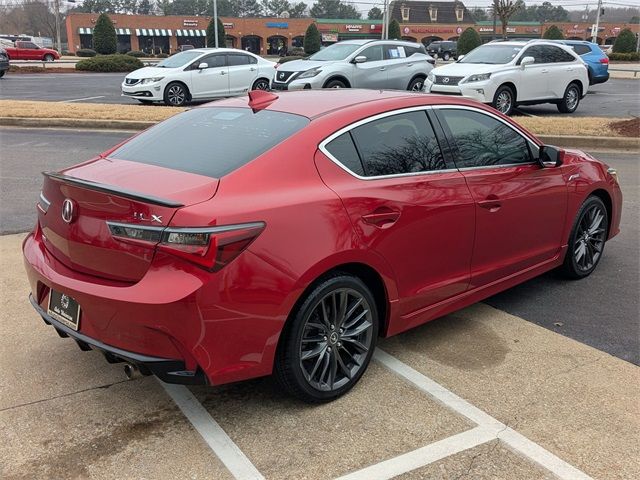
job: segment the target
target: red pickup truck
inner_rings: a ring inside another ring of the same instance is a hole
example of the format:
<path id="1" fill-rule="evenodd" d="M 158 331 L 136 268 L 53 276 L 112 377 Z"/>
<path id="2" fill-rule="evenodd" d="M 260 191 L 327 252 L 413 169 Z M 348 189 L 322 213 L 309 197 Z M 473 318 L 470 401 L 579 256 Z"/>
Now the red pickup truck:
<path id="1" fill-rule="evenodd" d="M 59 53 L 55 50 L 41 47 L 30 41 L 16 41 L 14 47 L 5 47 L 6 52 L 10 60 L 30 60 L 53 61 L 60 58 Z"/>

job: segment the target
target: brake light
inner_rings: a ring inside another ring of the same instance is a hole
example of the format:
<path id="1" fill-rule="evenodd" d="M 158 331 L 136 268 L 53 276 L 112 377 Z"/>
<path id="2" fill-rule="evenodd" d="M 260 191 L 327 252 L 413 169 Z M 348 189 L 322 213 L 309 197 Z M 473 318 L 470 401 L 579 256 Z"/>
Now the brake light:
<path id="1" fill-rule="evenodd" d="M 160 250 L 190 261 L 210 271 L 216 272 L 232 261 L 250 245 L 264 229 L 266 223 L 258 222 L 203 228 L 157 227 L 107 222 L 110 232 L 116 239 L 129 243 L 148 246 L 152 249 L 155 245 Z"/>
<path id="2" fill-rule="evenodd" d="M 264 230 L 265 224 L 261 221 L 251 223 L 205 228 L 167 228 L 163 233 L 158 249 L 188 260 L 214 272 L 218 271 L 231 262 L 247 248 L 258 236 Z"/>
<path id="3" fill-rule="evenodd" d="M 609 64 L 609 59 L 608 57 L 604 57 L 599 59 L 599 62 L 603 64 Z"/>

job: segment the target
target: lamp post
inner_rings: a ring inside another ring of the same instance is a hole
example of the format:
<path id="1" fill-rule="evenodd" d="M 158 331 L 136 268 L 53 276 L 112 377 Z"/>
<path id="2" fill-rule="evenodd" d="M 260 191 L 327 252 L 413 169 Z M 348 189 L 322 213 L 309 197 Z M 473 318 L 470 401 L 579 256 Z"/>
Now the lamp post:
<path id="1" fill-rule="evenodd" d="M 218 23 L 217 4 L 217 0 L 213 0 L 214 18 L 214 26 L 215 44 L 215 48 L 219 48 L 218 31 Z"/>

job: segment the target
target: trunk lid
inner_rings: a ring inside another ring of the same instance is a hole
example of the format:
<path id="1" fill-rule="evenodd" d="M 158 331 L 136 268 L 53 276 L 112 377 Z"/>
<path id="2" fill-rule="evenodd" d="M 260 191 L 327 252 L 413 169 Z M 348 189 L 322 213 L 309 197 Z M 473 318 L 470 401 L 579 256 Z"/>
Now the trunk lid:
<path id="1" fill-rule="evenodd" d="M 39 220 L 46 248 L 61 262 L 71 269 L 87 274 L 119 281 L 134 282 L 140 280 L 147 270 L 152 259 L 157 242 L 141 241 L 123 241 L 112 235 L 107 222 L 153 227 L 165 227 L 179 208 L 208 200 L 215 195 L 219 182 L 217 178 L 132 161 L 100 158 L 58 173 L 46 173 L 39 210 Z"/>

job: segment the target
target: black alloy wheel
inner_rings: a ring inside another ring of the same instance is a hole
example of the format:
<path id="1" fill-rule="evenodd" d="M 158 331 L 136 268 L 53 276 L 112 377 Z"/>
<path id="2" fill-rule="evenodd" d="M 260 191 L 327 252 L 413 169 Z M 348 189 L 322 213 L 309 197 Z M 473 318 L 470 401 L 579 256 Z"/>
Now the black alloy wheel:
<path id="1" fill-rule="evenodd" d="M 576 217 L 569 240 L 565 260 L 560 270 L 566 277 L 573 279 L 581 279 L 591 274 L 595 269 L 601 259 L 608 234 L 608 212 L 602 200 L 596 196 L 590 196 L 582 205 Z"/>
<path id="2" fill-rule="evenodd" d="M 367 368 L 374 350 L 378 331 L 378 316 L 375 302 L 369 289 L 359 278 L 344 273 L 336 273 L 321 281 L 304 299 L 293 315 L 279 346 L 275 369 L 276 378 L 287 392 L 307 402 L 318 403 L 331 401 L 346 393 L 355 385 Z"/>
<path id="3" fill-rule="evenodd" d="M 252 85 L 252 90 L 261 90 L 268 91 L 269 89 L 269 82 L 267 79 L 261 78 L 254 82 L 253 87 Z"/>
<path id="4" fill-rule="evenodd" d="M 335 89 L 342 88 L 347 88 L 347 85 L 342 81 L 338 79 L 335 79 L 328 81 L 324 88 L 331 88 Z"/>
<path id="5" fill-rule="evenodd" d="M 414 78 L 410 83 L 407 89 L 407 90 L 412 91 L 418 92 L 422 91 L 422 90 L 424 86 L 424 79 L 420 77 L 416 78 Z"/>
<path id="6" fill-rule="evenodd" d="M 187 103 L 188 99 L 188 94 L 186 88 L 183 84 L 176 82 L 171 83 L 166 87 L 164 95 L 164 103 L 169 106 L 183 106 Z"/>

